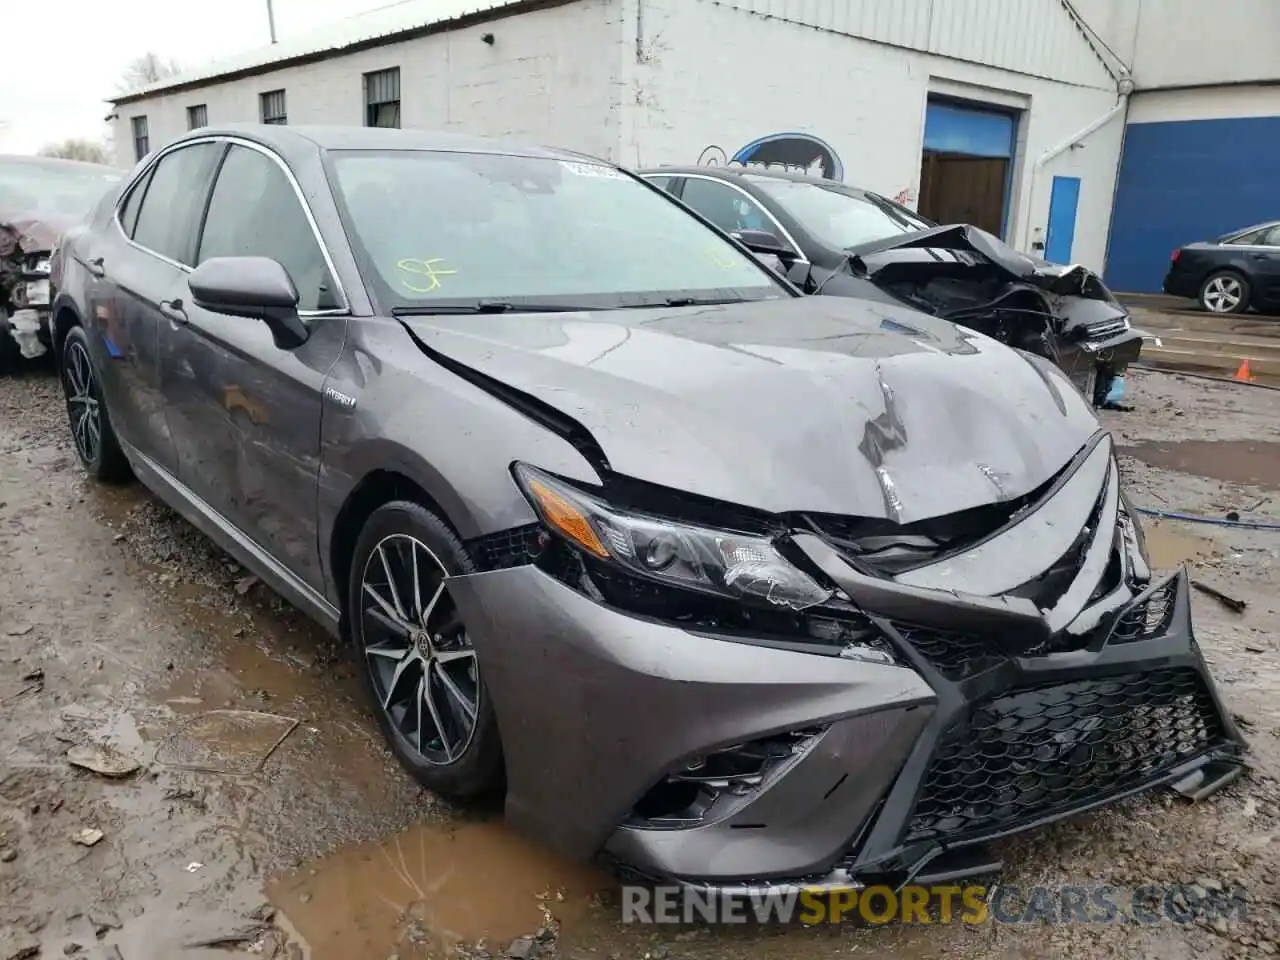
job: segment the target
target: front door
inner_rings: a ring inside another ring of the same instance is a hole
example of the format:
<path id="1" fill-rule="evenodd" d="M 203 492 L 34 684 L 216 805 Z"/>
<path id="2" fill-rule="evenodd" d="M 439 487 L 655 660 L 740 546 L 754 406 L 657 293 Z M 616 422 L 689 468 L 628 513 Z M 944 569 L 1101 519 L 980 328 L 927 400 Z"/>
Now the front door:
<path id="1" fill-rule="evenodd" d="M 117 224 L 111 225 L 88 252 L 86 267 L 97 277 L 89 294 L 89 327 L 95 334 L 91 341 L 113 425 L 122 439 L 167 472 L 175 472 L 176 457 L 162 398 L 159 338 L 165 321 L 162 302 L 193 260 L 195 228 L 221 146 L 204 141 L 169 151 L 128 191 L 116 213 Z"/>
<path id="2" fill-rule="evenodd" d="M 214 257 L 267 256 L 282 263 L 299 291 L 299 308 L 312 332 L 306 344 L 290 350 L 278 346 L 265 322 L 206 311 L 194 304 L 184 274 L 170 296 L 182 301 L 183 318 L 166 336 L 164 389 L 182 482 L 232 525 L 308 585 L 322 589 L 316 522 L 322 396 L 325 380 L 345 341 L 346 317 L 338 307 L 322 247 L 281 160 L 261 148 L 232 144 L 217 175 L 197 247 L 196 265 Z"/>

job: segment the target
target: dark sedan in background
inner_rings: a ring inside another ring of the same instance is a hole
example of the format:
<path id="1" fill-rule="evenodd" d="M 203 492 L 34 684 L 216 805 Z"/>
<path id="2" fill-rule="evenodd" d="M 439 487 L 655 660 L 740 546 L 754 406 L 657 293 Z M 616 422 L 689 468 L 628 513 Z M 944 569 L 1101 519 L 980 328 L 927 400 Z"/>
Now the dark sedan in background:
<path id="1" fill-rule="evenodd" d="M 749 167 L 667 167 L 641 171 L 642 176 L 671 193 L 722 230 L 735 234 L 755 252 L 780 258 L 790 278 L 806 292 L 904 303 L 1053 360 L 1097 406 L 1123 397 L 1124 369 L 1139 358 L 1143 337 L 1097 275 L 1079 266 L 1058 266 L 1021 254 L 992 235 L 968 225 L 941 226 L 874 192 L 807 175 Z"/>
<path id="2" fill-rule="evenodd" d="M 1280 221 L 1271 221 L 1228 233 L 1213 240 L 1188 244 L 1174 250 L 1163 285 L 1164 291 L 1170 295 L 1195 299 L 1209 312 L 1224 314 L 1245 313 L 1251 308 L 1264 313 L 1280 313 Z"/>
<path id="3" fill-rule="evenodd" d="M 105 165 L 33 156 L 0 155 L 0 374 L 22 357 L 33 358 L 45 354 L 51 341 L 48 320 L 50 303 L 49 272 L 50 256 L 62 232 L 85 217 L 105 194 L 118 185 L 125 172 Z"/>

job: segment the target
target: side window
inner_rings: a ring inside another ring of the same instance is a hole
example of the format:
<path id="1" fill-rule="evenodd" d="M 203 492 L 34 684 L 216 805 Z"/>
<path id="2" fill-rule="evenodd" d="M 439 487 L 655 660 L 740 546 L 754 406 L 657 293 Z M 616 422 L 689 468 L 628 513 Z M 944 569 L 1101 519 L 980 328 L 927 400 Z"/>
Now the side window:
<path id="1" fill-rule="evenodd" d="M 776 227 L 771 217 L 754 201 L 740 191 L 718 181 L 691 177 L 685 180 L 682 196 L 683 201 L 726 232 L 733 232 L 745 229 L 767 230 L 776 233 Z"/>
<path id="2" fill-rule="evenodd" d="M 177 149 L 163 156 L 156 165 L 141 201 L 133 232 L 133 240 L 142 247 L 185 265 L 192 265 L 195 236 L 209 181 L 221 149 L 217 143 L 205 142 Z"/>
<path id="3" fill-rule="evenodd" d="M 1260 243 L 1263 235 L 1265 231 L 1255 230 L 1236 237 L 1226 242 L 1230 245 L 1254 245 Z"/>
<path id="4" fill-rule="evenodd" d="M 673 180 L 672 176 L 647 176 L 643 178 L 656 187 L 666 192 L 670 192 Z"/>
<path id="5" fill-rule="evenodd" d="M 270 157 L 254 149 L 232 145 L 223 164 L 212 194 L 199 246 L 198 263 L 214 257 L 241 256 L 261 256 L 273 258 L 286 269 L 298 292 L 300 310 L 332 309 L 338 306 L 320 246 L 292 185 L 281 167 Z"/>
<path id="6" fill-rule="evenodd" d="M 1260 239 L 1256 242 L 1260 245 L 1271 247 L 1280 247 L 1280 223 L 1264 231 Z"/>
<path id="7" fill-rule="evenodd" d="M 127 236 L 132 237 L 135 229 L 141 202 L 154 171 L 154 166 L 143 175 L 130 191 L 119 211 L 119 220 L 124 232 Z"/>

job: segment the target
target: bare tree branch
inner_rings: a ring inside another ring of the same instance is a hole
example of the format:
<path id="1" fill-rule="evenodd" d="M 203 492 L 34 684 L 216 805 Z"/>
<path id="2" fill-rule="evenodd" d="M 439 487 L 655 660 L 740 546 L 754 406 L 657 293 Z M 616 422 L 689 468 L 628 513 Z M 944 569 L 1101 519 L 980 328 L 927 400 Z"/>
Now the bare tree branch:
<path id="1" fill-rule="evenodd" d="M 154 52 L 149 51 L 129 62 L 118 83 L 118 92 L 124 94 L 180 73 L 182 68 L 175 59 L 162 57 Z"/>

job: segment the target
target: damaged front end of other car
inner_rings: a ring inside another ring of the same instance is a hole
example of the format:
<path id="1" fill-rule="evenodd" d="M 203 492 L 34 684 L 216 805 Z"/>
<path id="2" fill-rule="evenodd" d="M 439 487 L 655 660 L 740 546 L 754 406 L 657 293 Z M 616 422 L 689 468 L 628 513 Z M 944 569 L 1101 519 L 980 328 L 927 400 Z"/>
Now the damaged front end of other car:
<path id="1" fill-rule="evenodd" d="M 11 217 L 0 221 L 0 372 L 20 358 L 33 359 L 44 355 L 50 349 L 49 314 L 51 301 L 50 263 L 60 230 L 37 220 Z"/>
<path id="2" fill-rule="evenodd" d="M 683 884 L 711 896 L 744 896 L 763 889 L 834 889 L 867 884 L 939 883 L 1000 870 L 989 842 L 1161 786 L 1200 798 L 1231 781 L 1246 768 L 1246 745 L 1220 700 L 1194 637 L 1186 571 L 1154 578 L 1140 527 L 1123 494 L 1111 437 L 1100 431 L 1049 480 L 1025 495 L 910 524 L 801 512 L 776 516 L 719 504 L 609 473 L 597 489 L 518 464 L 513 471 L 541 522 L 470 544 L 481 572 L 531 565 L 594 603 L 644 622 L 677 626 L 691 636 L 758 648 L 778 672 L 749 679 L 734 677 L 733 654 L 706 661 L 707 677 L 669 675 L 701 687 L 705 720 L 672 738 L 689 746 L 628 805 L 601 854 L 635 878 Z M 752 684 L 759 684 L 758 722 L 751 737 L 725 740 L 732 725 L 715 712 L 743 708 Z M 825 679 L 798 680 L 783 657 L 799 653 L 810 663 L 826 662 Z"/>
<path id="3" fill-rule="evenodd" d="M 967 225 L 951 225 L 861 245 L 850 252 L 849 270 L 905 303 L 936 316 L 974 329 L 1010 345 L 1048 358 L 1063 370 L 1086 398 L 1099 407 L 1119 404 L 1124 397 L 1126 368 L 1138 360 L 1146 334 L 1132 327 L 1129 315 L 1096 274 L 1079 265 L 1063 266 L 1026 256 L 981 229 Z"/>

